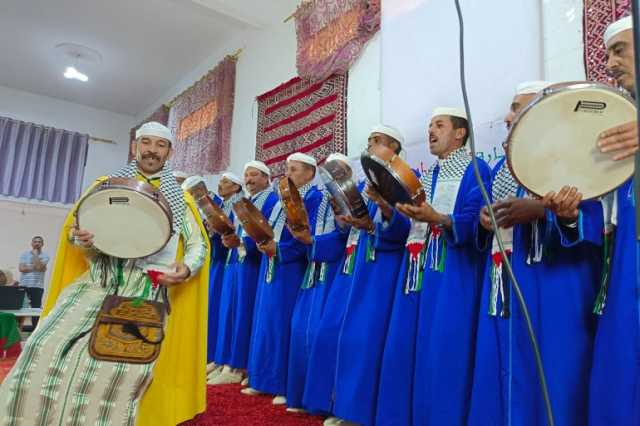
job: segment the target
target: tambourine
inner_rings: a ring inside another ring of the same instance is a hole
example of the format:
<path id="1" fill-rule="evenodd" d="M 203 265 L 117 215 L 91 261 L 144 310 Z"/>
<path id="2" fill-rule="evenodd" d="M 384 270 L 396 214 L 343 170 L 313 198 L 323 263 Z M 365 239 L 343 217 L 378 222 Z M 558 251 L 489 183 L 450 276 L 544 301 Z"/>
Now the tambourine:
<path id="1" fill-rule="evenodd" d="M 244 197 L 243 197 L 233 205 L 233 209 L 237 217 L 240 221 L 245 232 L 259 245 L 263 245 L 274 238 L 274 232 L 267 220 L 262 213 L 251 201 Z"/>
<path id="2" fill-rule="evenodd" d="M 201 181 L 185 189 L 194 197 L 194 198 L 199 209 L 210 228 L 215 232 L 225 236 L 236 233 L 234 227 L 231 221 L 222 208 L 219 206 L 209 197 L 206 185 Z"/>
<path id="3" fill-rule="evenodd" d="M 374 145 L 362 153 L 361 158 L 361 162 L 363 170 L 369 182 L 385 201 L 394 206 L 398 203 L 419 205 L 426 201 L 426 194 L 420 181 L 408 164 L 404 161 L 392 150 L 383 145 Z"/>
<path id="4" fill-rule="evenodd" d="M 335 215 L 347 215 L 356 218 L 364 218 L 368 216 L 368 211 L 367 206 L 355 183 L 352 179 L 352 171 L 349 166 L 338 160 L 333 160 L 325 163 L 319 168 L 320 176 L 334 201 L 332 205 Z"/>
<path id="5" fill-rule="evenodd" d="M 289 228 L 292 233 L 305 234 L 311 239 L 311 235 L 308 217 L 304 204 L 297 188 L 291 179 L 284 177 L 278 182 L 280 200 L 281 200 L 287 219 L 287 223 Z"/>

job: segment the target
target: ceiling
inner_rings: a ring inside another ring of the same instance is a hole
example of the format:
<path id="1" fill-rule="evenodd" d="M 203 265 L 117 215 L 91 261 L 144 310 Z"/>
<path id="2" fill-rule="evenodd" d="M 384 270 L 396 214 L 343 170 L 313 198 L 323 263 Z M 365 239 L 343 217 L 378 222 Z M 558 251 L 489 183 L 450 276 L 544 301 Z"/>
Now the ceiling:
<path id="1" fill-rule="evenodd" d="M 229 39 L 246 30 L 258 30 L 280 24 L 295 8 L 300 0 L 0 0 L 0 85 L 69 101 L 122 114 L 135 115 L 143 111 Z M 74 61 L 54 48 L 61 43 L 76 43 L 98 51 L 102 57 L 101 64 L 79 60 L 75 67 L 90 77 L 87 83 L 65 79 L 62 74 Z"/>

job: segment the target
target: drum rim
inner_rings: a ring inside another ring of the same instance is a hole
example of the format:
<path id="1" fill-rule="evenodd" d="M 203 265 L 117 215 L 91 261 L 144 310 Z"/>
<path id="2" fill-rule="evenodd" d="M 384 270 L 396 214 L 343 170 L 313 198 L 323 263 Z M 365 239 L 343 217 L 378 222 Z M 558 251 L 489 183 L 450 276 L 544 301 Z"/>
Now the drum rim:
<path id="1" fill-rule="evenodd" d="M 282 193 L 281 182 L 283 179 L 288 182 L 287 187 L 289 195 L 288 198 L 291 203 L 295 202 L 294 201 L 292 195 L 291 187 L 296 191 L 297 197 L 300 201 L 300 207 L 302 210 L 304 218 L 301 225 L 294 225 L 297 227 L 299 226 L 305 229 L 297 229 L 297 232 L 301 232 L 311 234 L 311 227 L 308 213 L 304 204 L 304 199 L 301 195 L 298 189 L 290 178 L 285 176 L 278 181 L 278 195 L 281 202 L 283 206 L 287 224 L 293 226 L 292 222 L 290 218 L 289 207 L 288 208 L 287 203 L 283 198 Z"/>
<path id="2" fill-rule="evenodd" d="M 348 214 L 353 217 L 359 218 L 365 216 L 356 216 L 354 213 L 354 209 L 349 201 L 350 199 L 347 195 L 342 186 L 331 174 L 328 170 L 321 166 L 320 169 L 321 179 L 326 173 L 330 178 L 329 182 L 323 181 L 323 182 L 328 189 L 330 184 L 334 184 L 334 189 L 335 187 L 344 201 L 344 202 L 348 207 Z M 357 185 L 353 179 L 349 178 L 344 181 L 344 182 L 349 184 L 350 188 L 357 191 L 363 206 L 366 211 L 366 204 L 363 197 L 357 189 Z M 331 192 L 327 189 L 331 196 L 335 198 Z"/>
<path id="3" fill-rule="evenodd" d="M 544 89 L 533 98 L 515 117 L 506 139 L 507 148 L 505 154 L 507 165 L 511 174 L 518 184 L 535 196 L 542 197 L 547 194 L 539 194 L 523 183 L 514 170 L 511 159 L 511 152 L 512 148 L 511 139 L 521 121 L 522 117 L 541 101 L 549 96 L 578 88 L 598 88 L 620 96 L 637 108 L 635 101 L 624 91 L 621 89 L 609 86 L 599 82 L 583 81 L 571 81 L 567 82 L 553 84 Z M 603 196 L 615 190 L 627 181 L 633 175 L 633 171 L 622 182 L 609 191 L 583 199 L 583 201 L 595 199 Z"/>
<path id="4" fill-rule="evenodd" d="M 160 206 L 162 211 L 169 220 L 169 230 L 167 239 L 160 248 L 152 253 L 142 256 L 127 258 L 125 259 L 140 259 L 155 255 L 164 249 L 171 239 L 174 233 L 173 228 L 173 216 L 170 210 L 157 198 L 146 192 L 141 191 L 125 185 L 119 184 L 109 184 L 108 180 L 84 196 L 79 202 L 74 214 L 78 228 L 81 229 L 80 224 L 80 216 L 79 214 L 81 207 L 87 199 L 103 190 L 110 189 L 120 189 L 133 192 L 141 195 L 153 201 Z M 119 258 L 119 257 L 105 251 L 94 245 L 95 248 L 101 252 L 111 257 Z M 153 193 L 157 193 L 162 195 L 158 190 Z"/>
<path id="5" fill-rule="evenodd" d="M 421 183 L 420 186 L 420 190 L 414 195 L 412 195 L 410 190 L 395 170 L 387 164 L 391 162 L 386 162 L 374 154 L 369 153 L 368 150 L 364 150 L 361 156 L 361 164 L 367 180 L 367 182 L 371 183 L 376 189 L 379 186 L 372 182 L 368 174 L 367 170 L 362 163 L 362 160 L 368 158 L 372 160 L 380 165 L 386 169 L 402 187 L 409 196 L 412 201 L 415 201 L 423 192 L 426 199 L 426 193 Z M 396 158 L 399 158 L 398 154 L 394 154 L 391 161 Z M 396 206 L 391 206 L 394 208 Z"/>
<path id="6" fill-rule="evenodd" d="M 250 208 L 249 206 L 253 207 L 261 216 L 264 220 L 267 225 L 268 232 L 266 232 L 267 238 L 260 241 L 252 236 L 248 235 L 258 244 L 263 244 L 273 239 L 274 237 L 273 228 L 269 225 L 268 220 L 256 206 L 246 197 L 242 197 L 242 198 L 233 204 L 232 207 L 237 216 L 243 226 L 244 226 L 246 221 L 242 220 L 242 215 L 246 212 L 248 216 L 251 216 Z M 242 229 L 244 229 L 246 233 L 246 227 Z"/>

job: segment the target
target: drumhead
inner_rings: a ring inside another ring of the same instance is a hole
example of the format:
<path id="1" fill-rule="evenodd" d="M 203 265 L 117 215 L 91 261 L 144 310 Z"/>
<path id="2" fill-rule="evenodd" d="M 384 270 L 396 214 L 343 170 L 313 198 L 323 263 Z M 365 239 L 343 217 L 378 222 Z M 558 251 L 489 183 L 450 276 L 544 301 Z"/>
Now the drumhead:
<path id="1" fill-rule="evenodd" d="M 376 191 L 393 207 L 398 203 L 414 204 L 410 193 L 399 177 L 394 174 L 383 162 L 372 155 L 362 155 L 361 160 L 362 168 L 368 180 L 373 186 Z"/>
<path id="2" fill-rule="evenodd" d="M 127 188 L 105 188 L 90 194 L 81 201 L 77 213 L 78 227 L 94 234 L 94 246 L 102 252 L 110 256 L 126 259 L 141 258 L 157 253 L 166 245 L 170 238 L 172 225 L 170 217 L 156 200 L 142 193 Z"/>
<path id="3" fill-rule="evenodd" d="M 610 155 L 602 154 L 597 147 L 597 138 L 602 131 L 636 119 L 636 110 L 632 100 L 617 90 L 597 83 L 572 83 L 553 86 L 547 89 L 522 111 L 515 120 L 508 138 L 507 161 L 514 177 L 522 186 L 535 195 L 543 196 L 550 191 L 557 191 L 566 185 L 575 186 L 583 195 L 583 199 L 592 199 L 608 193 L 623 183 L 632 175 L 634 168 L 634 158 L 613 162 Z"/>

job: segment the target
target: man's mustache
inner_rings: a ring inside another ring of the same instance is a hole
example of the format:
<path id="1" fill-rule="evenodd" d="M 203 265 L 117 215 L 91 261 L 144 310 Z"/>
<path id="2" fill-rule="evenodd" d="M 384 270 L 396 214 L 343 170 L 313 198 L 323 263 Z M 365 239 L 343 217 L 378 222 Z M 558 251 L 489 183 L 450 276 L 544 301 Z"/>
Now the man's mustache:
<path id="1" fill-rule="evenodd" d="M 145 160 L 150 158 L 155 160 L 160 161 L 161 160 L 159 156 L 156 154 L 152 152 L 147 152 L 142 154 L 142 159 Z"/>

